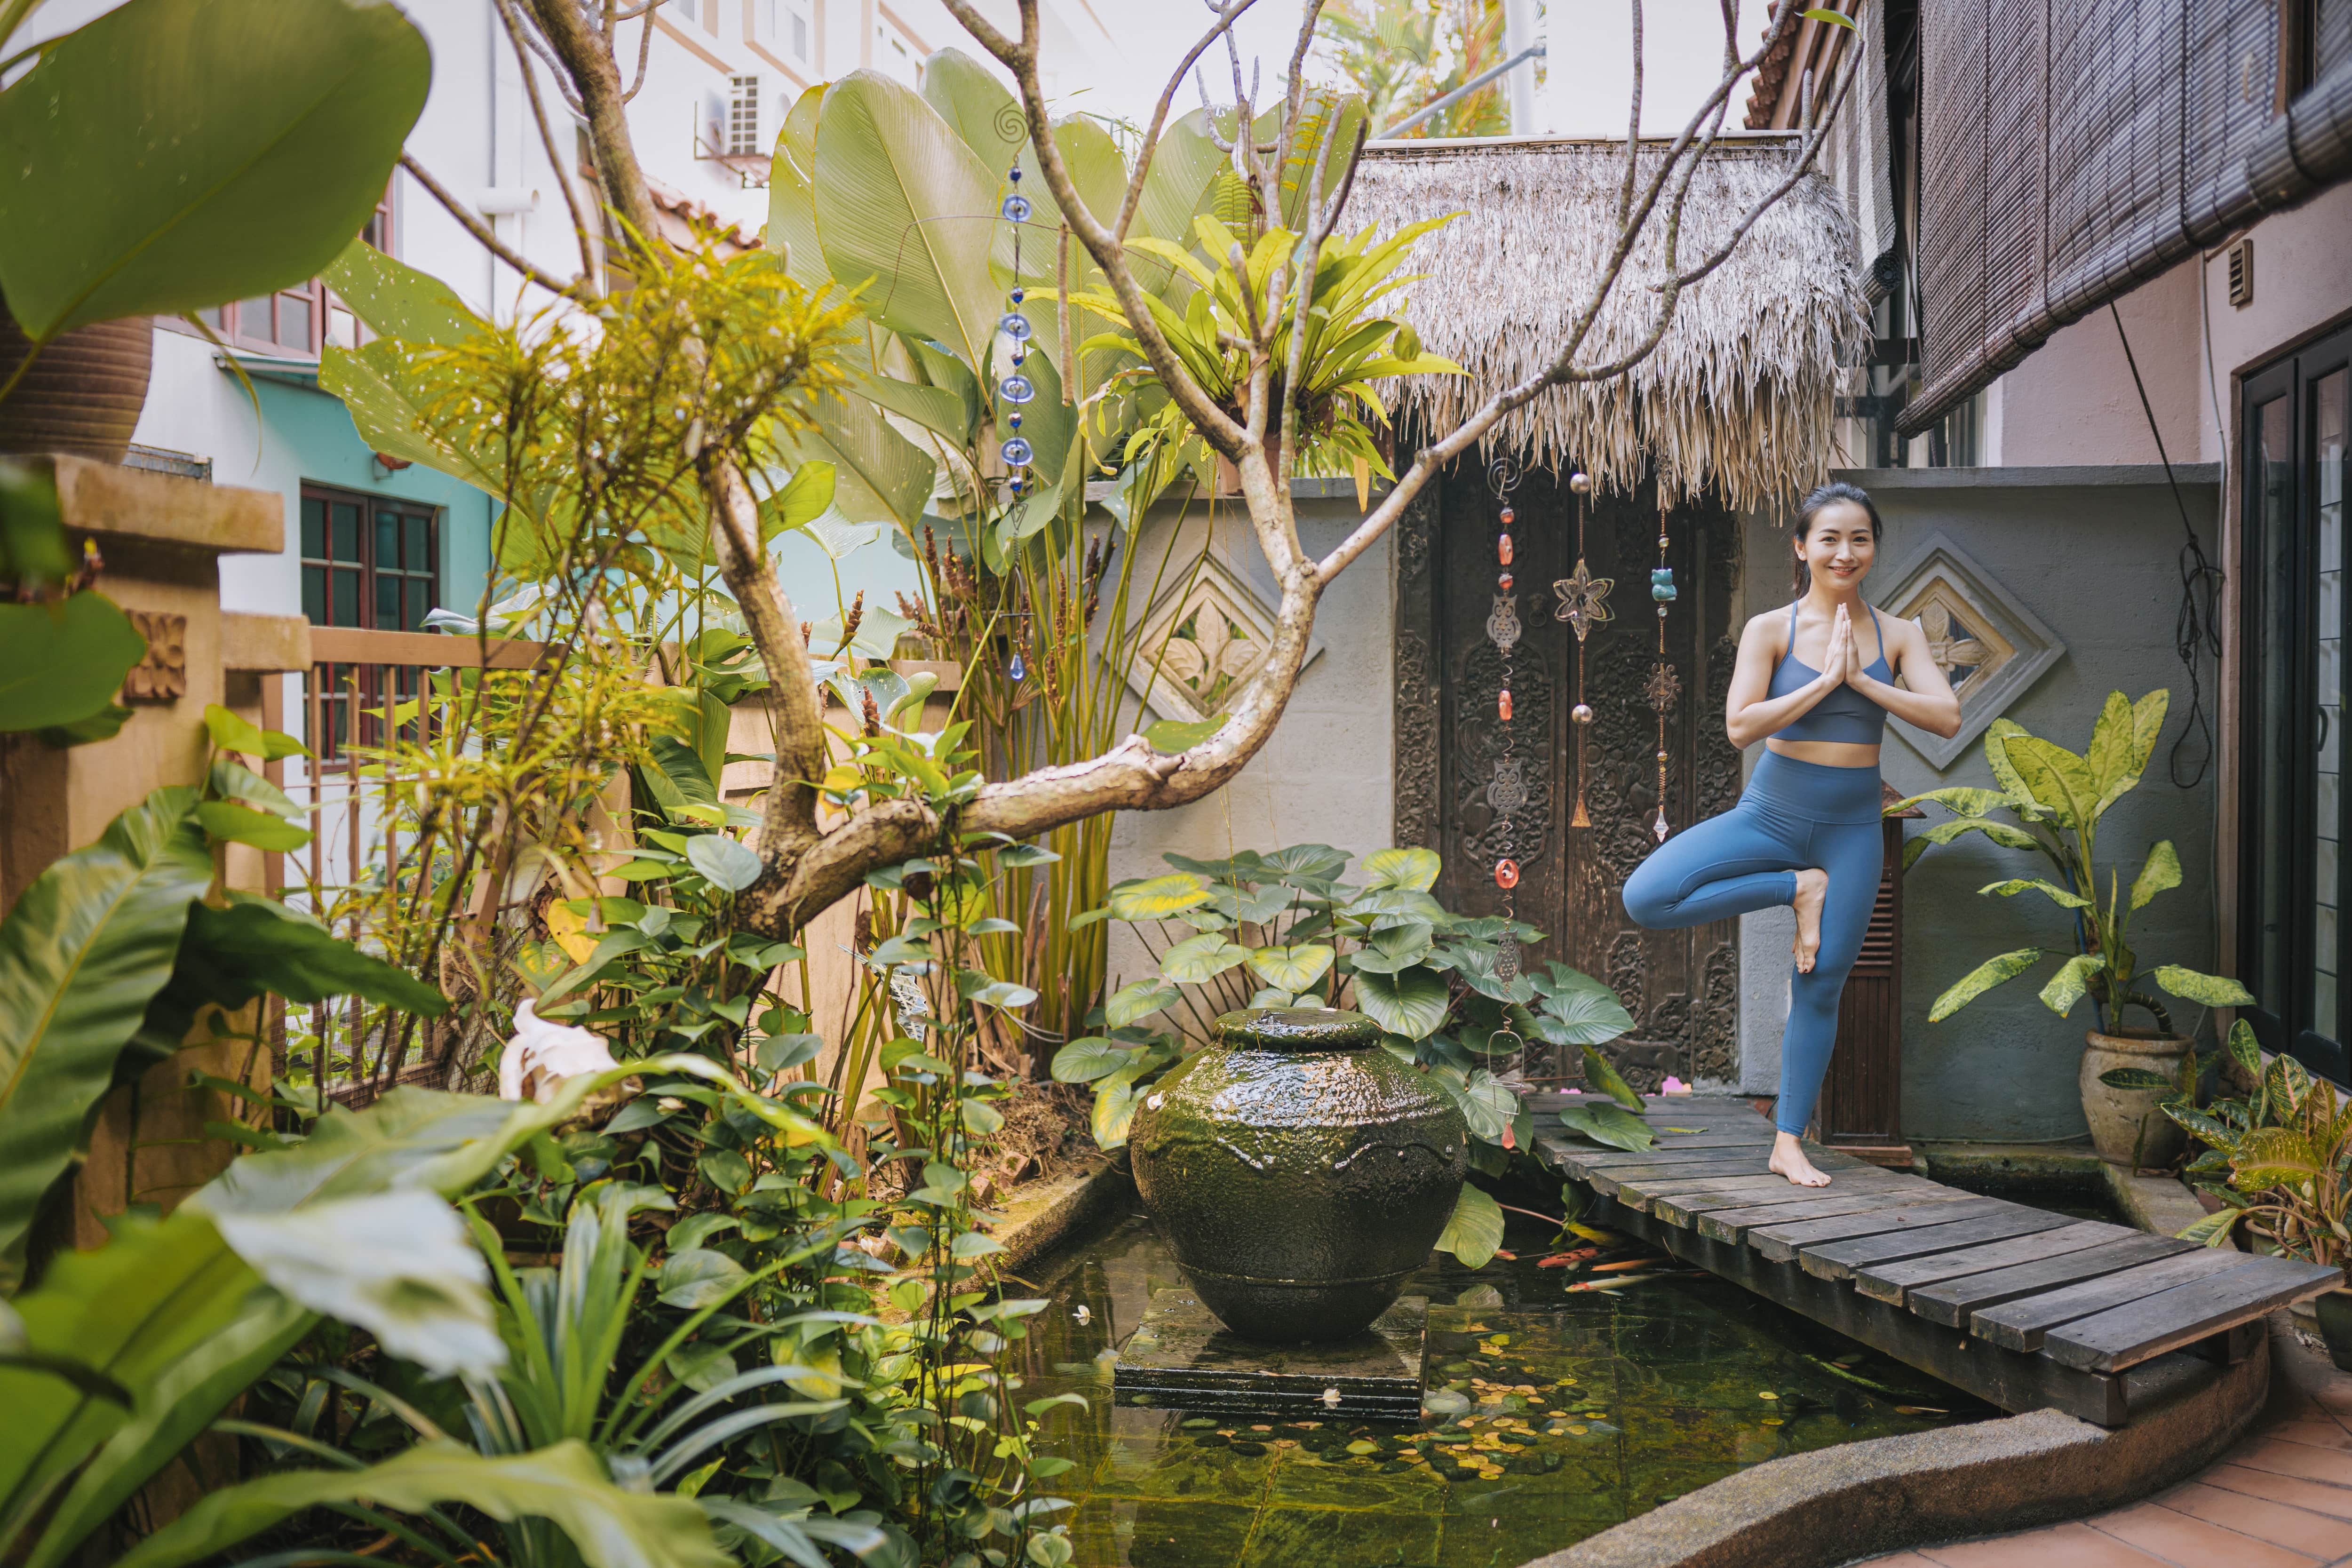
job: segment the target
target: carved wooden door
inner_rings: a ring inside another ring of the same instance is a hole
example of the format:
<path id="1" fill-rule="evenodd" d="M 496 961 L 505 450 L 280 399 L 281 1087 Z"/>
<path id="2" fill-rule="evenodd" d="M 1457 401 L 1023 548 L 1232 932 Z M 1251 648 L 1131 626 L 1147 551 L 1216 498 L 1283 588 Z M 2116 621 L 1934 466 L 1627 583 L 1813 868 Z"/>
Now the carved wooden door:
<path id="1" fill-rule="evenodd" d="M 1516 489 L 1510 593 L 1522 632 L 1512 652 L 1513 746 L 1528 798 L 1509 818 L 1509 847 L 1522 869 L 1515 912 L 1547 934 L 1523 956 L 1529 968 L 1555 959 L 1608 982 L 1637 1020 L 1635 1030 L 1606 1048 L 1638 1088 L 1653 1089 L 1665 1074 L 1721 1079 L 1736 1076 L 1737 922 L 1675 931 L 1643 932 L 1625 915 L 1620 892 L 1629 874 L 1656 847 L 1658 715 L 1647 693 L 1660 658 L 1658 617 L 1649 591 L 1661 521 L 1651 486 L 1630 497 L 1594 497 L 1585 526 L 1584 558 L 1591 576 L 1614 580 L 1603 604 L 1612 616 L 1583 643 L 1583 696 L 1595 719 L 1576 734 L 1578 645 L 1553 585 L 1576 569 L 1576 500 L 1564 480 L 1535 469 Z M 1486 629 L 1497 599 L 1496 503 L 1477 466 L 1461 464 L 1417 500 L 1399 527 L 1397 587 L 1396 838 L 1439 850 L 1445 867 L 1436 893 L 1449 908 L 1472 915 L 1500 911 L 1493 871 L 1501 846 L 1491 796 L 1504 744 L 1496 708 L 1503 661 Z M 1732 615 L 1738 560 L 1738 520 L 1716 507 L 1687 507 L 1665 520 L 1678 598 L 1666 606 L 1664 658 L 1678 689 L 1665 704 L 1665 815 L 1672 832 L 1727 808 L 1739 795 L 1739 758 L 1723 731 L 1723 700 L 1737 647 Z M 1583 793 L 1590 826 L 1570 826 L 1578 790 L 1576 742 L 1584 742 Z M 1578 1076 L 1575 1052 L 1556 1062 L 1529 1061 L 1528 1076 Z"/>

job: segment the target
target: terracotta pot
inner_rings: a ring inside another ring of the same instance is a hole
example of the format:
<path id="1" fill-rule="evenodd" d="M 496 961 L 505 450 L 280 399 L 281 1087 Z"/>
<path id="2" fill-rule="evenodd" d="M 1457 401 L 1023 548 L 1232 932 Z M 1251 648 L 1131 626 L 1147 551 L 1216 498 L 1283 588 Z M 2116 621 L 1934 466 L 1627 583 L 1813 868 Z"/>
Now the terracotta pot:
<path id="1" fill-rule="evenodd" d="M 2163 1091 L 2112 1089 L 2099 1081 L 2103 1074 L 2120 1068 L 2141 1068 L 2172 1079 L 2194 1043 L 2187 1037 L 2129 1032 L 2109 1034 L 2089 1031 L 2078 1074 L 2078 1087 L 2095 1147 L 2101 1159 L 2114 1164 L 2152 1169 L 2171 1164 L 2185 1146 L 2186 1133 L 2157 1107 Z"/>
<path id="2" fill-rule="evenodd" d="M 68 331 L 50 342 L 0 406 L 0 453 L 65 453 L 118 464 L 124 458 L 147 395 L 152 365 L 153 327 L 149 318 L 136 317 L 94 323 Z M 0 386 L 15 375 L 31 345 L 0 300 Z"/>
<path id="3" fill-rule="evenodd" d="M 1294 1343 L 1342 1339 L 1363 1330 L 1394 1301 L 1405 1279 L 1423 1264 L 1452 1213 L 1466 1168 L 1466 1127 L 1452 1102 L 1419 1071 L 1379 1047 L 1380 1028 L 1359 1013 L 1309 1009 L 1263 1009 L 1225 1015 L 1217 1021 L 1221 1043 L 1192 1057 L 1150 1089 L 1134 1121 L 1129 1142 L 1137 1187 L 1172 1255 L 1201 1300 L 1232 1331 L 1250 1338 Z"/>

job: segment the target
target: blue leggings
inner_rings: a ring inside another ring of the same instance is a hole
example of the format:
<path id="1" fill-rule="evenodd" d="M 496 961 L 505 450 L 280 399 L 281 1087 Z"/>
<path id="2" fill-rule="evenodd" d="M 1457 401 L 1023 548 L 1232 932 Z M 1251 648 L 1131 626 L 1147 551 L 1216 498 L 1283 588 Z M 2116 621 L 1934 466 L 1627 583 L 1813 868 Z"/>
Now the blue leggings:
<path id="1" fill-rule="evenodd" d="M 1881 780 L 1876 767 L 1835 767 L 1792 759 L 1766 751 L 1735 808 L 1667 840 L 1638 868 L 1623 888 L 1624 909 L 1636 923 L 1647 929 L 1685 928 L 1766 908 L 1793 905 L 1798 868 L 1825 870 L 1829 883 L 1814 969 L 1792 973 L 1790 1006 L 1782 1041 L 1780 1089 L 1774 1119 L 1779 1129 L 1801 1137 L 1810 1121 L 1834 1045 L 1841 993 L 1866 934 L 1883 870 Z"/>

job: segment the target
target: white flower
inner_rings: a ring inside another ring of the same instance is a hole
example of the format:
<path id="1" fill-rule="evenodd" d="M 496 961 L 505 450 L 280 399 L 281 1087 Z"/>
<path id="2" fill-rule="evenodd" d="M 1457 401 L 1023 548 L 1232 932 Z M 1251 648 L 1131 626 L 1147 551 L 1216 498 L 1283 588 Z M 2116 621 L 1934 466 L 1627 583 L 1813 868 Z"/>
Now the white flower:
<path id="1" fill-rule="evenodd" d="M 515 1008 L 516 1032 L 507 1044 L 500 1064 L 500 1098 L 510 1100 L 531 1100 L 539 1103 L 551 1102 L 563 1079 L 615 1068 L 607 1042 L 585 1028 L 551 1023 L 539 1018 L 528 999 Z"/>

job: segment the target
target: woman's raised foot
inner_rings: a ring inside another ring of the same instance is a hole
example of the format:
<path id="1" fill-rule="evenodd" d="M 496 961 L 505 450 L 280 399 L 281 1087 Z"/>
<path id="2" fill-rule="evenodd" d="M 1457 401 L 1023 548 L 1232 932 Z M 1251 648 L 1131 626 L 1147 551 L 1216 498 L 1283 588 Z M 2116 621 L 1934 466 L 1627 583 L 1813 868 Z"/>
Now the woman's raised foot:
<path id="1" fill-rule="evenodd" d="M 1798 1138 L 1783 1131 L 1778 1132 L 1769 1163 L 1770 1171 L 1782 1175 L 1793 1184 L 1805 1187 L 1822 1187 L 1831 1184 L 1831 1177 L 1815 1168 L 1807 1158 Z"/>
<path id="2" fill-rule="evenodd" d="M 1796 871 L 1796 891 L 1793 905 L 1797 919 L 1797 931 L 1794 943 L 1795 965 L 1799 973 L 1811 973 L 1814 967 L 1821 941 L 1821 923 L 1828 884 L 1828 873 L 1816 868 Z"/>

